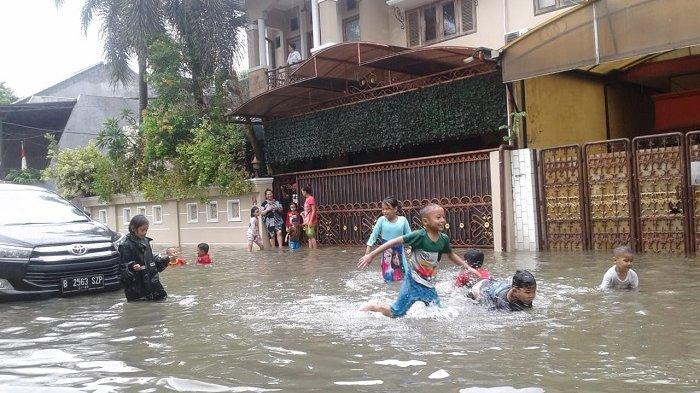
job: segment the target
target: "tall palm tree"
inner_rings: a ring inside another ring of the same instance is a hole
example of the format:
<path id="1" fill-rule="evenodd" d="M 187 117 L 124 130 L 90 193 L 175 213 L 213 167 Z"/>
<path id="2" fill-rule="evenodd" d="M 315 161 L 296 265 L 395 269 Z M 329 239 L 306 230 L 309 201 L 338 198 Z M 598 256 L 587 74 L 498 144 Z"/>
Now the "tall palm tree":
<path id="1" fill-rule="evenodd" d="M 96 17 L 101 20 L 100 35 L 104 43 L 104 50 L 105 58 L 112 68 L 112 83 L 128 83 L 131 77 L 128 62 L 135 55 L 138 63 L 139 93 L 139 120 L 142 112 L 146 107 L 148 98 L 148 91 L 145 79 L 147 73 L 148 41 L 149 37 L 165 31 L 162 6 L 162 0 L 84 0 L 81 16 L 81 24 L 84 34 Z M 66 0 L 55 0 L 56 6 L 60 7 Z"/>
<path id="2" fill-rule="evenodd" d="M 226 80 L 232 75 L 234 61 L 241 56 L 244 46 L 240 38 L 239 32 L 245 25 L 246 19 L 238 1 L 230 0 L 164 0 L 164 14 L 176 37 L 184 49 L 192 79 L 192 91 L 196 102 L 200 105 L 205 105 L 204 90 L 212 84 Z"/>

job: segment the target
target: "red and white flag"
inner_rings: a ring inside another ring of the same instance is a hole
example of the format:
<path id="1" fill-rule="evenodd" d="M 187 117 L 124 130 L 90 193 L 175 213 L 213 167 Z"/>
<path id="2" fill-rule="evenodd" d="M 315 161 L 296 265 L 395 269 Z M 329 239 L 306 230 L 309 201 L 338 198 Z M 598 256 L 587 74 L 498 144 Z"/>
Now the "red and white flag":
<path id="1" fill-rule="evenodd" d="M 26 154 L 24 146 L 24 141 L 21 141 L 21 168 L 22 170 L 26 170 L 27 168 L 27 163 Z"/>

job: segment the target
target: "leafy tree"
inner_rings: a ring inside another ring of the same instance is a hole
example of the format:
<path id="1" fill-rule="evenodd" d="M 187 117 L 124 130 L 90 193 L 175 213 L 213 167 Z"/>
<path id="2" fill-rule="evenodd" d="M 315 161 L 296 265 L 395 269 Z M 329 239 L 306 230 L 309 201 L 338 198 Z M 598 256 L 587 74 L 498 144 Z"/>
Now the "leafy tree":
<path id="1" fill-rule="evenodd" d="M 0 104 L 8 104 L 13 102 L 17 100 L 19 98 L 14 95 L 14 93 L 11 88 L 5 85 L 5 82 L 0 82 Z"/>
<path id="2" fill-rule="evenodd" d="M 92 187 L 96 177 L 97 169 L 101 166 L 108 165 L 102 161 L 107 160 L 107 157 L 103 155 L 94 143 L 90 142 L 87 146 L 73 149 L 64 149 L 58 150 L 55 143 L 50 147 L 49 156 L 52 161 L 52 166 L 44 170 L 43 177 L 46 179 L 50 178 L 55 180 L 62 195 L 67 198 L 83 197 L 95 195 Z"/>

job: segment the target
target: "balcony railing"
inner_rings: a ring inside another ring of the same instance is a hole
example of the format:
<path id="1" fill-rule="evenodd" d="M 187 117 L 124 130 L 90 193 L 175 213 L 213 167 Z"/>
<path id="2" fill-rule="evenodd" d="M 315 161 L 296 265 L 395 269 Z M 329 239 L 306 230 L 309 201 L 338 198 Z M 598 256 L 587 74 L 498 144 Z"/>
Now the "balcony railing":
<path id="1" fill-rule="evenodd" d="M 266 71 L 268 83 L 268 89 L 272 89 L 284 86 L 299 79 L 301 79 L 291 74 L 299 67 L 300 63 L 295 64 L 282 66 Z"/>

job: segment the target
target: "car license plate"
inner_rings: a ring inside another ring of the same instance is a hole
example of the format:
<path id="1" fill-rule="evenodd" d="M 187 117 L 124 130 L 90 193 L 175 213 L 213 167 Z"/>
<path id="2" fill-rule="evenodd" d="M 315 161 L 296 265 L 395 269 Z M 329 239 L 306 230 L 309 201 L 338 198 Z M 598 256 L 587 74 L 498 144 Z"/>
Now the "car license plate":
<path id="1" fill-rule="evenodd" d="M 61 289 L 62 293 L 67 293 L 74 292 L 85 291 L 93 289 L 104 288 L 104 275 L 91 275 L 93 276 L 88 276 L 65 278 L 61 278 Z"/>

